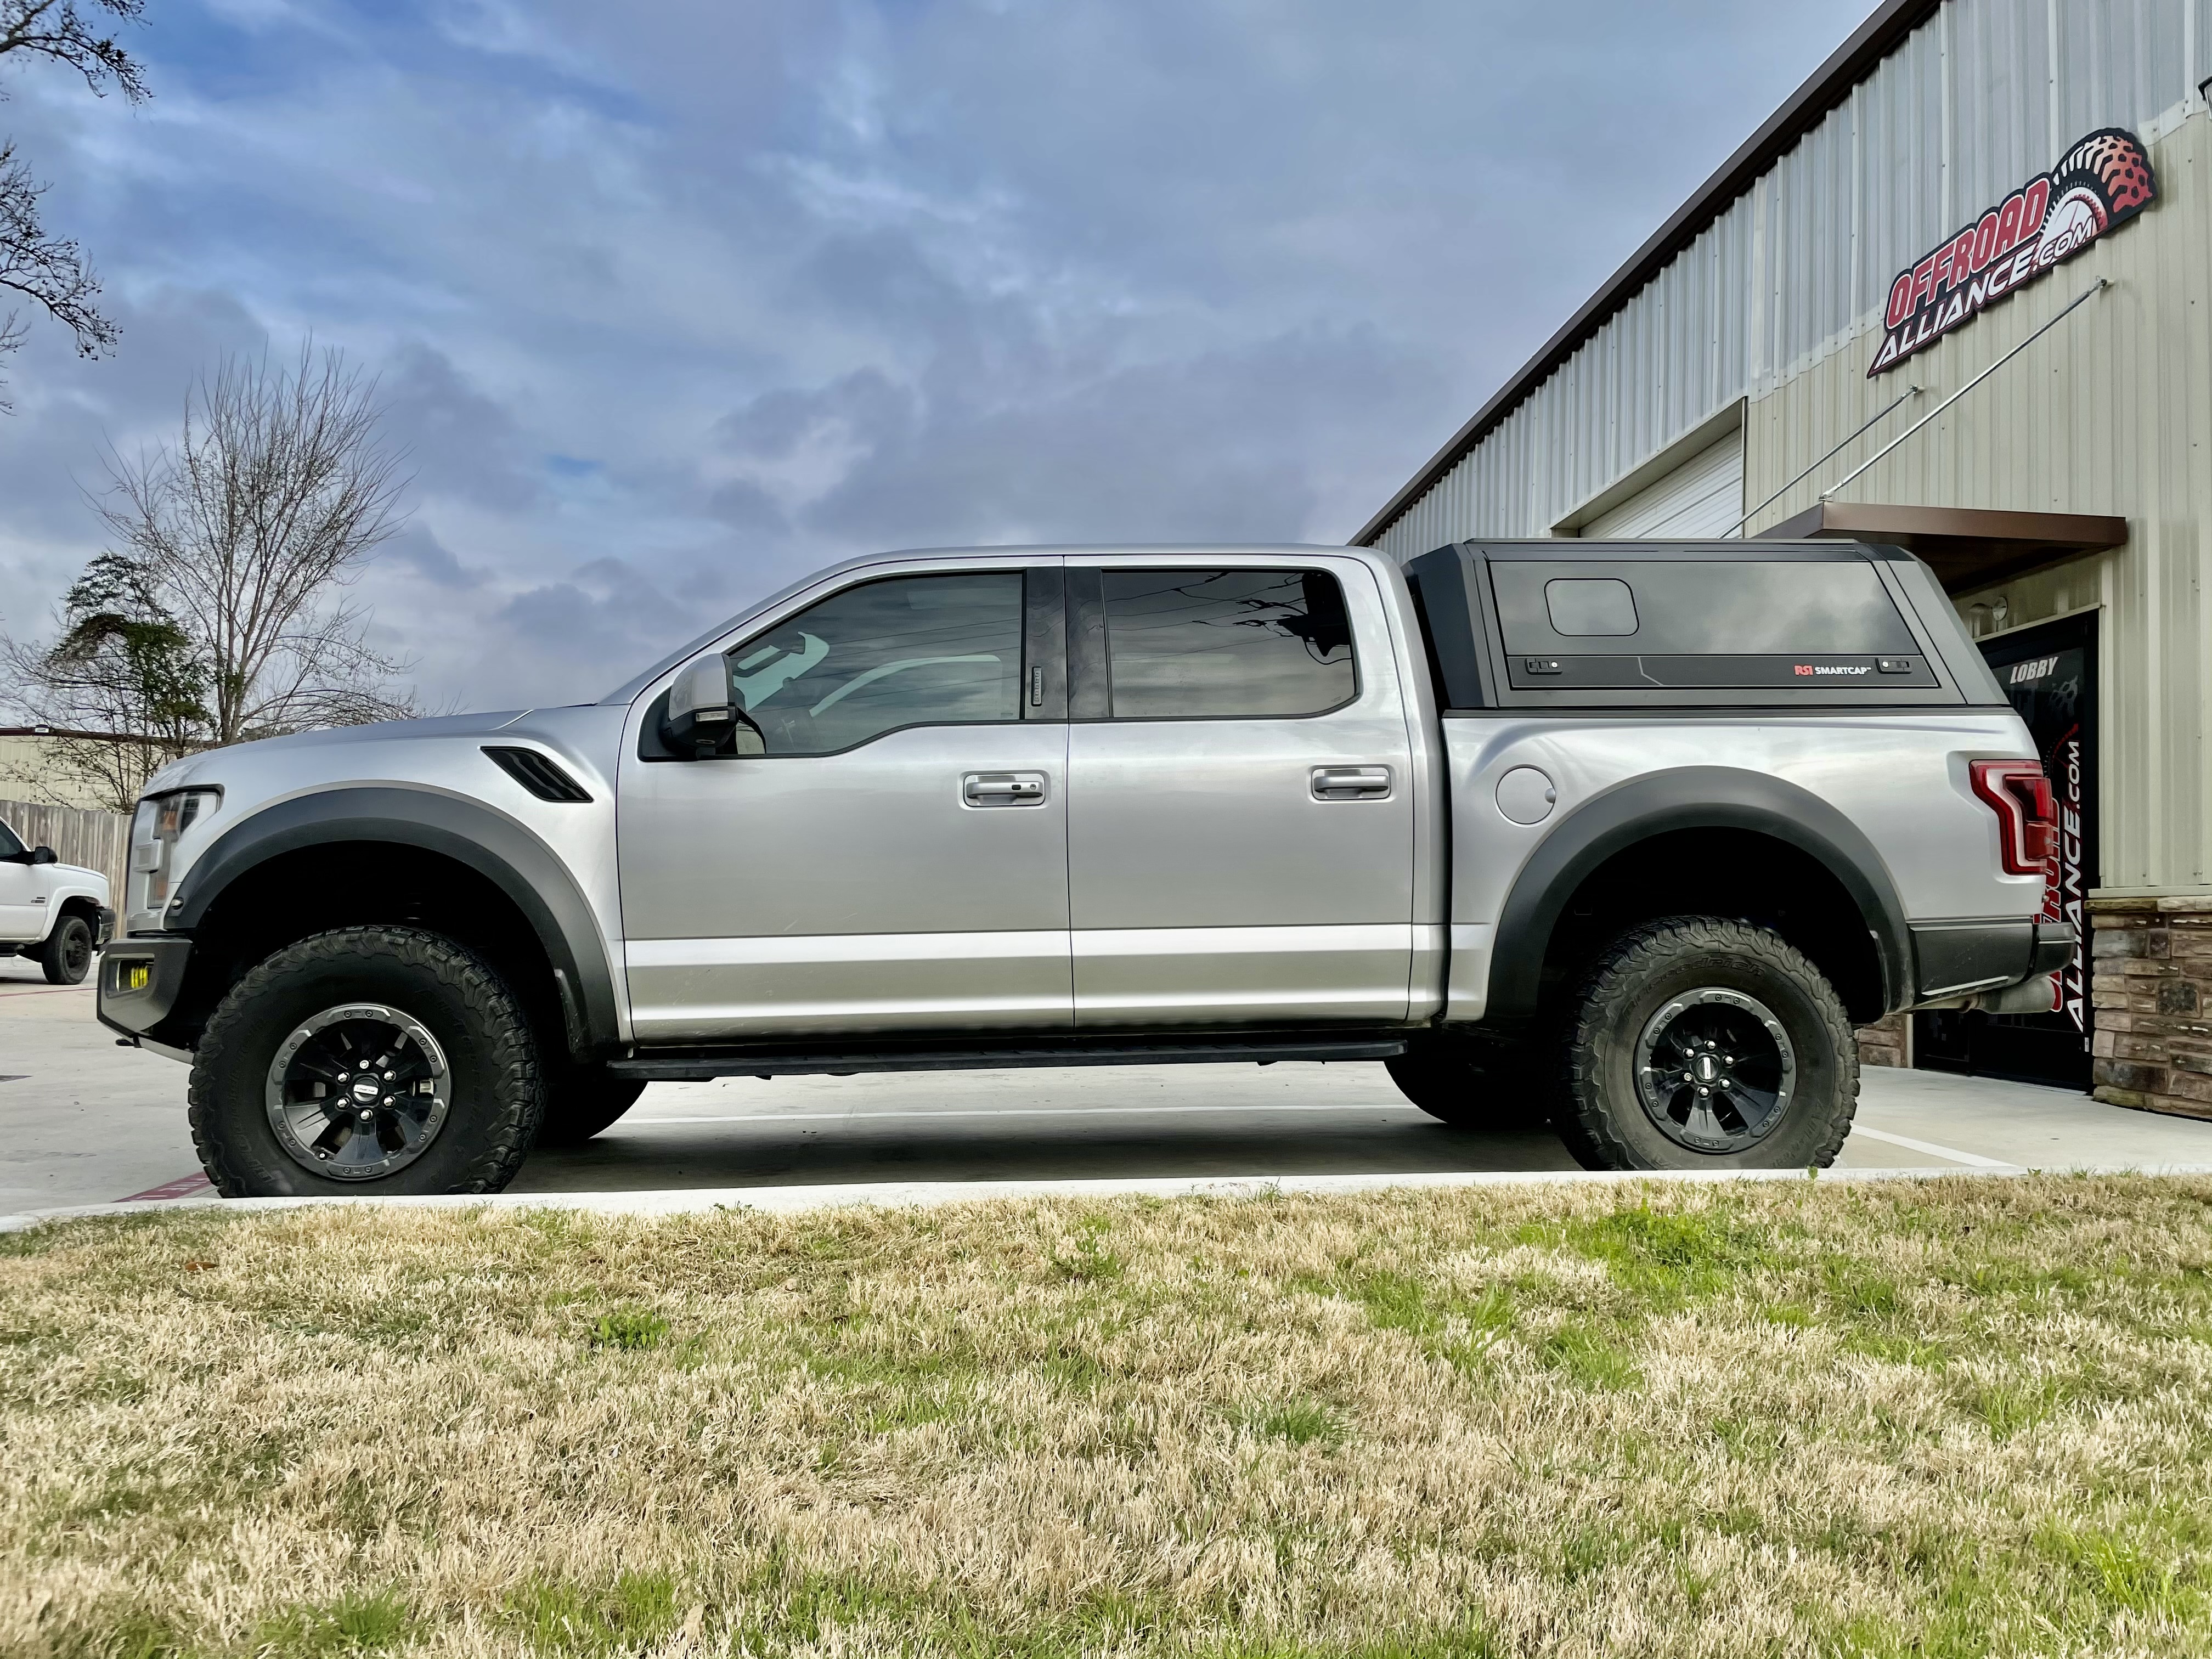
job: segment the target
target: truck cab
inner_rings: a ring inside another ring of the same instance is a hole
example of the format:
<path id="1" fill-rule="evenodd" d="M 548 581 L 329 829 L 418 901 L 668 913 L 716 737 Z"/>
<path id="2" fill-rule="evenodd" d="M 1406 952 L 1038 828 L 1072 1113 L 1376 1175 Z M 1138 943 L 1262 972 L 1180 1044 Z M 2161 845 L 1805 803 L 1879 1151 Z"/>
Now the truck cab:
<path id="1" fill-rule="evenodd" d="M 2042 995 L 2071 938 L 2038 921 L 2050 815 L 2024 732 L 1918 562 L 1895 550 L 1734 544 L 1459 545 L 1403 568 L 1365 550 L 1293 547 L 1011 549 L 889 554 L 826 570 L 716 629 L 595 703 L 302 734 L 191 757 L 155 778 L 136 829 L 127 928 L 100 982 L 101 1018 L 131 1039 L 189 1060 L 201 1153 L 224 1192 L 490 1190 L 538 1143 L 597 1133 L 652 1079 L 866 1069 L 1305 1058 L 1384 1060 L 1416 1103 L 1451 1122 L 1541 1117 L 1588 1163 L 1628 1167 L 1743 1167 L 1832 1158 L 1856 1091 L 1850 1025 L 1911 1005 Z"/>

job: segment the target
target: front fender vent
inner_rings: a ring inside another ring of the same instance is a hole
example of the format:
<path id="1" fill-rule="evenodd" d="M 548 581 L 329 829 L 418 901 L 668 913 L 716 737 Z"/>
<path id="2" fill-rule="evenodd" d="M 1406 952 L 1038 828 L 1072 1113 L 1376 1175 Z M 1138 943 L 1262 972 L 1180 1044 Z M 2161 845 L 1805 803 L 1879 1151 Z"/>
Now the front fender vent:
<path id="1" fill-rule="evenodd" d="M 534 750 L 519 747 L 486 745 L 482 751 L 531 793 L 542 800 L 572 804 L 590 802 L 592 799 L 589 793 L 550 757 Z"/>

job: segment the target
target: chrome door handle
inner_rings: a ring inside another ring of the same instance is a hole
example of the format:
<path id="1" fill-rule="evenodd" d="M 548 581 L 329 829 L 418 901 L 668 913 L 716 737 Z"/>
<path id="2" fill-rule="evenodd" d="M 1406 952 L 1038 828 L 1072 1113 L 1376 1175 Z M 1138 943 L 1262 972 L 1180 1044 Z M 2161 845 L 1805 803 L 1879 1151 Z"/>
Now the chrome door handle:
<path id="1" fill-rule="evenodd" d="M 966 805 L 979 807 L 1018 806 L 1041 805 L 1045 798 L 1046 784 L 1042 773 L 972 773 L 963 775 L 962 797 Z"/>
<path id="2" fill-rule="evenodd" d="M 1310 792 L 1316 799 L 1324 801 L 1384 799 L 1392 793 L 1392 772 L 1387 765 L 1340 767 L 1316 767 L 1310 773 Z"/>

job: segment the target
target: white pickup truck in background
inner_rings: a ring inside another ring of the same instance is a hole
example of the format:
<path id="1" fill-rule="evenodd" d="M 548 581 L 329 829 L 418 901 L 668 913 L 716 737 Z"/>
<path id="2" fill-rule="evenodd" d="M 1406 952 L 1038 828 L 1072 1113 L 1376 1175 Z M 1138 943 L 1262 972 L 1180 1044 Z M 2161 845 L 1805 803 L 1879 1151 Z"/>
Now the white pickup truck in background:
<path id="1" fill-rule="evenodd" d="M 1447 1121 L 1546 1121 L 1592 1167 L 1722 1169 L 1825 1164 L 1848 1134 L 1858 1086 L 1853 1026 L 1909 1006 L 2046 1007 L 2072 933 L 2039 918 L 2055 826 L 2030 740 L 1926 568 L 1902 550 L 1850 543 L 1459 544 L 1400 566 L 1369 550 L 1299 547 L 1007 549 L 891 554 L 828 569 L 730 621 L 595 703 L 314 732 L 195 756 L 157 775 L 135 822 L 125 925 L 100 980 L 100 1018 L 127 1038 L 190 1062 L 192 1130 L 209 1174 L 224 1194 L 495 1191 L 538 1141 L 596 1134 L 657 1078 L 1191 1060 L 1382 1060 L 1413 1103 Z"/>
<path id="2" fill-rule="evenodd" d="M 18 955 L 39 961 L 49 984 L 76 985 L 86 979 L 99 948 L 106 943 L 113 919 L 108 879 L 99 872 L 59 862 L 52 848 L 27 846 L 11 824 L 0 819 L 0 955 Z"/>

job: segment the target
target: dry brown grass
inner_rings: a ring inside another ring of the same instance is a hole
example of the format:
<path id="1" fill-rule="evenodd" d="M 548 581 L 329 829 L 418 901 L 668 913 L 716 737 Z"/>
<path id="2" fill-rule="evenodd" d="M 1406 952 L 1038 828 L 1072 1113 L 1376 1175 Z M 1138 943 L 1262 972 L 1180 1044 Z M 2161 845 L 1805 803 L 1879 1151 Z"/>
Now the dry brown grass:
<path id="1" fill-rule="evenodd" d="M 202 1213 L 61 1227 L 0 1241 L 0 1645 L 12 1656 L 296 1653 L 1328 1654 L 2212 1653 L 2212 1182 L 2073 1178 L 1728 1188 L 1553 1187 L 1220 1201 L 1031 1203 L 640 1221 L 541 1211 Z"/>

